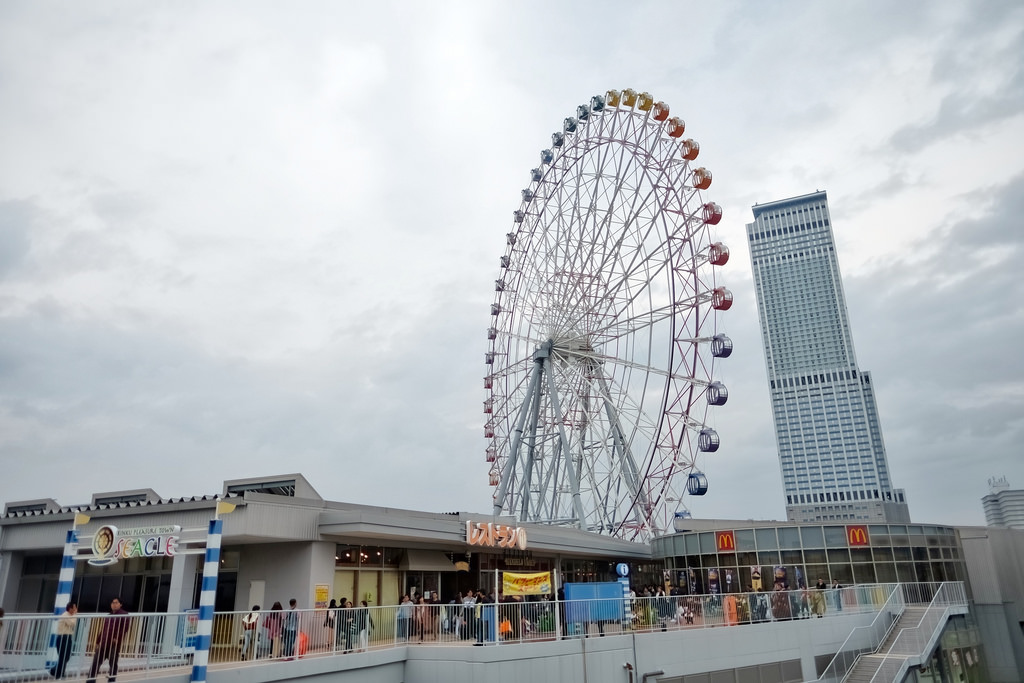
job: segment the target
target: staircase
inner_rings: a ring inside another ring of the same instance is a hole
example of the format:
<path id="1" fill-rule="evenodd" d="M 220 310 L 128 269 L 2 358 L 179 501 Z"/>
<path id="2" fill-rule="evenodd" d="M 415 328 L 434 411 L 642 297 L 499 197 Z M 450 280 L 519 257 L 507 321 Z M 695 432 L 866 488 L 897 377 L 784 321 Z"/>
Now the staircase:
<path id="1" fill-rule="evenodd" d="M 892 682 L 892 677 L 883 677 L 890 670 L 895 675 L 908 656 L 920 657 L 921 652 L 905 652 L 914 644 L 904 639 L 896 642 L 902 630 L 914 628 L 918 626 L 928 609 L 926 605 L 913 605 L 906 608 L 875 653 L 861 655 L 845 679 L 845 683 L 869 683 L 873 680 L 883 680 L 887 683 Z M 885 670 L 879 678 L 874 678 L 884 666 Z"/>

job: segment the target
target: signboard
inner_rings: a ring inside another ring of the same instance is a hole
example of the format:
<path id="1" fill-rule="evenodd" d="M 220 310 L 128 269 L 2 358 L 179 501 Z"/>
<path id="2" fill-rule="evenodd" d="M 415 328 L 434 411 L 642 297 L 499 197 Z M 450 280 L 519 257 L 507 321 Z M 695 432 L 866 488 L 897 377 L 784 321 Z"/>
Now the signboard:
<path id="1" fill-rule="evenodd" d="M 172 556 L 176 554 L 181 527 L 176 525 L 157 526 L 121 529 L 112 525 L 104 525 L 97 530 L 93 537 L 92 548 L 94 557 L 88 560 L 89 565 L 103 566 L 115 563 L 122 558 Z"/>
<path id="2" fill-rule="evenodd" d="M 327 584 L 316 584 L 314 590 L 314 603 L 315 609 L 325 609 L 328 607 L 328 603 L 330 586 Z"/>
<path id="3" fill-rule="evenodd" d="M 854 547 L 869 545 L 869 539 L 868 530 L 866 525 L 846 525 L 846 533 L 849 546 Z"/>
<path id="4" fill-rule="evenodd" d="M 468 545 L 508 548 L 518 548 L 525 551 L 527 547 L 526 530 L 520 527 L 514 527 L 495 523 L 466 521 L 466 541 Z"/>
<path id="5" fill-rule="evenodd" d="M 733 552 L 736 548 L 734 531 L 715 531 L 716 547 L 719 552 Z"/>
<path id="6" fill-rule="evenodd" d="M 514 573 L 505 571 L 502 576 L 503 582 L 503 594 L 508 595 L 548 595 L 553 593 L 550 572 L 528 573 Z"/>

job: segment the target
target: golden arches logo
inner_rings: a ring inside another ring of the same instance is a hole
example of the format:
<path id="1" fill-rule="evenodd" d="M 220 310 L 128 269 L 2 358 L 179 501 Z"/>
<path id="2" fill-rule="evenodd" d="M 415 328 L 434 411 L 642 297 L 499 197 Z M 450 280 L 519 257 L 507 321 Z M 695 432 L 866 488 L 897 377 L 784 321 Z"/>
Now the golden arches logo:
<path id="1" fill-rule="evenodd" d="M 716 534 L 716 546 L 719 551 L 734 551 L 736 548 L 734 531 L 718 531 Z"/>
<path id="2" fill-rule="evenodd" d="M 867 527 L 863 525 L 858 525 L 854 526 L 846 526 L 848 543 L 851 546 L 866 546 L 869 544 Z"/>

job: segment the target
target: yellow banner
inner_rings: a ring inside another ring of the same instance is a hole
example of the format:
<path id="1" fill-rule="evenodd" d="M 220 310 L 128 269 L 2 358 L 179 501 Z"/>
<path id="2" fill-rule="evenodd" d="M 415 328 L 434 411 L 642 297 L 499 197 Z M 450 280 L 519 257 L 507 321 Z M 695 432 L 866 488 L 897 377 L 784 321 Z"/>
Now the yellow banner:
<path id="1" fill-rule="evenodd" d="M 503 575 L 503 592 L 506 596 L 511 595 L 545 595 L 553 593 L 550 572 L 530 573 L 513 573 L 505 571 Z"/>

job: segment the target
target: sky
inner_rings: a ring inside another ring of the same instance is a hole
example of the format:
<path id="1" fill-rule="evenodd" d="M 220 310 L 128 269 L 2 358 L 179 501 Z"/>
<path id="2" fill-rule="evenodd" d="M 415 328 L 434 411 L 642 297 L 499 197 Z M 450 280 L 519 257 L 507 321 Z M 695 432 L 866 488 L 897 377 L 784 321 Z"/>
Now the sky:
<path id="1" fill-rule="evenodd" d="M 1024 279 L 1020 275 L 1024 228 L 1024 6 L 1017 2 L 477 2 L 65 2 L 8 0 L 0 4 L 0 503 L 52 497 L 63 505 L 87 504 L 94 493 L 151 487 L 164 498 L 220 493 L 223 480 L 299 472 L 328 500 L 433 511 L 491 511 L 482 414 L 485 337 L 498 261 L 530 170 L 575 106 L 611 88 L 649 91 L 685 120 L 715 181 L 705 194 L 725 209 L 714 236 L 730 246 L 733 256 L 720 275 L 737 301 L 719 323 L 737 350 L 717 367 L 730 399 L 714 416 L 723 447 L 705 462 L 710 492 L 689 505 L 699 518 L 786 519 L 745 231 L 752 205 L 826 189 L 859 365 L 872 373 L 893 483 L 905 489 L 914 522 L 962 525 L 985 524 L 981 500 L 993 475 L 1024 489 Z"/>

